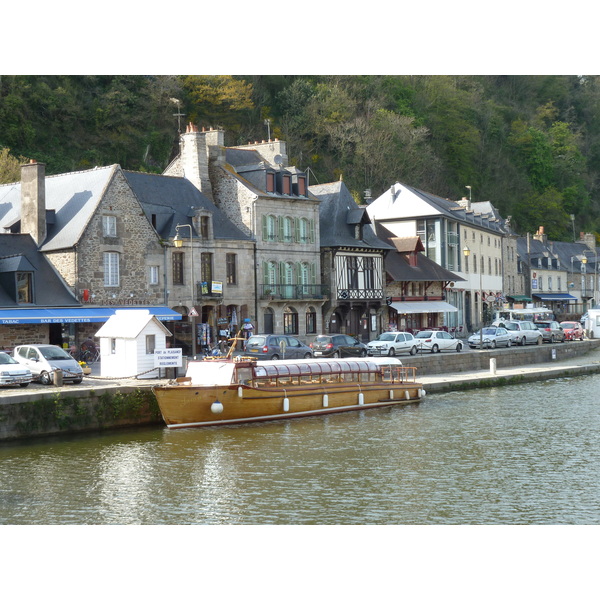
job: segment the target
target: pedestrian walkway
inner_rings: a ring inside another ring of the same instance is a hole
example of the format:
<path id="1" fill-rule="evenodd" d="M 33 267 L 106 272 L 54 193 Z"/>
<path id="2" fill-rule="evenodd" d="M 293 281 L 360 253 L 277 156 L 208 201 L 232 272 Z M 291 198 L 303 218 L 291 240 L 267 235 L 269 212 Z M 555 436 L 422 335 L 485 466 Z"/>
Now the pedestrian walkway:
<path id="1" fill-rule="evenodd" d="M 423 384 L 425 390 L 429 393 L 440 392 L 479 387 L 492 387 L 496 385 L 504 385 L 508 383 L 521 383 L 527 381 L 535 381 L 600 372 L 600 349 L 595 349 L 586 354 L 569 359 L 553 362 L 538 363 L 506 368 L 493 368 L 493 364 L 489 365 L 491 369 L 457 373 L 447 373 L 423 376 L 418 378 Z"/>

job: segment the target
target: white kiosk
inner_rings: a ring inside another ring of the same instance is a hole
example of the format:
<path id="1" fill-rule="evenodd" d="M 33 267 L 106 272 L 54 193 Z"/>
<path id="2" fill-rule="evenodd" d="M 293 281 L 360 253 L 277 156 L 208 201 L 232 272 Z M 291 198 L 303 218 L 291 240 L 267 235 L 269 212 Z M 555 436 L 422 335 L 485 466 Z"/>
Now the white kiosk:
<path id="1" fill-rule="evenodd" d="M 98 331 L 95 337 L 100 338 L 101 377 L 117 377 L 156 378 L 160 375 L 155 367 L 155 351 L 166 350 L 166 337 L 171 335 L 168 329 L 155 317 L 147 310 L 117 310 Z"/>
<path id="2" fill-rule="evenodd" d="M 588 337 L 597 339 L 600 338 L 600 309 L 597 308 L 593 309 L 588 309 L 588 316 L 584 325 L 583 325 L 585 330 Z"/>

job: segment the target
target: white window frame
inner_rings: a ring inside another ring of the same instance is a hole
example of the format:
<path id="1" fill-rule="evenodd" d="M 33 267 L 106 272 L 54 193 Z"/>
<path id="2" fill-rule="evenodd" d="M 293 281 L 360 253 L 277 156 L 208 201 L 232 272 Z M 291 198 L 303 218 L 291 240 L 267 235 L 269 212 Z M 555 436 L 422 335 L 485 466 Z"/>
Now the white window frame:
<path id="1" fill-rule="evenodd" d="M 159 283 L 159 267 L 154 265 L 149 267 L 149 281 L 150 285 L 158 285 Z"/>
<path id="2" fill-rule="evenodd" d="M 106 215 L 108 216 L 102 216 L 103 234 L 104 237 L 117 237 L 117 229 L 116 216 Z"/>
<path id="3" fill-rule="evenodd" d="M 117 287 L 120 285 L 119 266 L 119 253 L 115 252 L 104 252 L 104 287 Z"/>

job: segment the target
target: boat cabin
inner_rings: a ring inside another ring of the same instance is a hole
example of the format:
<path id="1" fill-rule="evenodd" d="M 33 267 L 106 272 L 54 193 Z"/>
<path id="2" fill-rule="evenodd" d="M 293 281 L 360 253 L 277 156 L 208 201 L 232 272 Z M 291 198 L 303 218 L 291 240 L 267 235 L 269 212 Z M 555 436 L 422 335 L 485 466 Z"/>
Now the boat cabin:
<path id="1" fill-rule="evenodd" d="M 415 367 L 404 367 L 399 359 L 388 357 L 377 358 L 373 357 L 366 359 L 309 359 L 298 361 L 287 360 L 264 361 L 195 361 L 188 364 L 186 377 L 177 379 L 178 383 L 186 385 L 207 386 L 247 385 L 253 387 L 282 387 L 290 385 L 328 384 L 345 383 L 407 383 L 415 381 L 416 371 Z"/>

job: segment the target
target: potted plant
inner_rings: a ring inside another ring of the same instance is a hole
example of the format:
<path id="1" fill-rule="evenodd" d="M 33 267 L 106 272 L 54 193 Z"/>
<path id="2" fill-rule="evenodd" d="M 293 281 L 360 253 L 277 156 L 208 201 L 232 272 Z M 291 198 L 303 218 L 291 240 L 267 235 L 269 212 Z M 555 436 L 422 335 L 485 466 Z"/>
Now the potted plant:
<path id="1" fill-rule="evenodd" d="M 91 374 L 91 369 L 85 361 L 79 361 L 79 365 L 80 365 L 85 376 Z"/>

